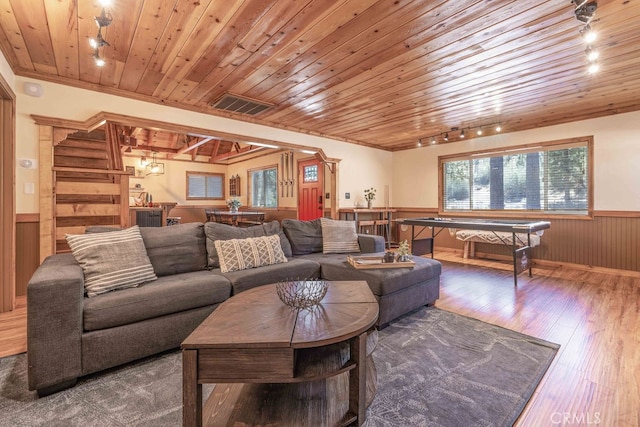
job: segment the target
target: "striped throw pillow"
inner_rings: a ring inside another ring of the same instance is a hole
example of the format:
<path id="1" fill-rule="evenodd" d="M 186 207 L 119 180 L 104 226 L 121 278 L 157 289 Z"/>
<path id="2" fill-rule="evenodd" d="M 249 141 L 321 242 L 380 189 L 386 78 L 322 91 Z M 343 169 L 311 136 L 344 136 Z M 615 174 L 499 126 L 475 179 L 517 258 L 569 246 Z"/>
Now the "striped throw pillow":
<path id="1" fill-rule="evenodd" d="M 321 218 L 323 249 L 323 253 L 347 253 L 360 252 L 357 233 L 354 221 L 348 221 L 334 220 L 325 218 Z"/>
<path id="2" fill-rule="evenodd" d="M 283 252 L 278 235 L 265 236 L 242 239 L 216 240 L 214 243 L 219 259 L 221 271 L 223 273 L 248 269 L 268 265 L 283 263 L 288 261 Z"/>
<path id="3" fill-rule="evenodd" d="M 157 277 L 151 264 L 138 226 L 134 226 L 125 230 L 102 233 L 95 233 L 79 235 L 66 234 L 66 239 L 76 260 L 83 269 L 85 290 L 89 298 L 109 291 L 137 286 L 142 283 L 156 280 Z"/>

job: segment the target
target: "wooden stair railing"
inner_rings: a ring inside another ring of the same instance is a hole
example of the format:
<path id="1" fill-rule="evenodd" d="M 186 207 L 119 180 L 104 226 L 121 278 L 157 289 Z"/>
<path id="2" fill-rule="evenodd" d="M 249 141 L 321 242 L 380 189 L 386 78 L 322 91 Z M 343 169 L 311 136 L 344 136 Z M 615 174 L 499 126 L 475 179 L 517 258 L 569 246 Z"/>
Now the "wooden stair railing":
<path id="1" fill-rule="evenodd" d="M 74 129 L 40 126 L 41 157 L 41 231 L 40 260 L 51 254 L 70 251 L 65 238 L 65 234 L 83 234 L 86 228 L 93 225 L 103 225 L 119 227 L 127 227 L 129 223 L 129 174 L 124 169 L 115 127 L 107 123 L 103 130 L 75 131 Z"/>

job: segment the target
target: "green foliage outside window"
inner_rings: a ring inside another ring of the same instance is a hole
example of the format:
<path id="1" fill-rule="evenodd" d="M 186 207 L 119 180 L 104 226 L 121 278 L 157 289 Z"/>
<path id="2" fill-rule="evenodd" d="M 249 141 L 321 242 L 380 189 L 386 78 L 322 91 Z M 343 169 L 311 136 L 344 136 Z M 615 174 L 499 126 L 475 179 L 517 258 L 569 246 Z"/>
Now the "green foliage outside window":
<path id="1" fill-rule="evenodd" d="M 251 207 L 259 207 L 274 208 L 278 206 L 277 167 L 273 167 L 271 168 L 250 171 L 251 187 Z"/>
<path id="2" fill-rule="evenodd" d="M 587 213 L 590 205 L 589 194 L 589 140 L 583 142 L 535 147 L 512 148 L 499 153 L 494 152 L 476 153 L 468 157 L 441 160 L 443 168 L 443 203 L 442 210 L 451 212 L 460 211 L 532 211 L 558 213 Z"/>

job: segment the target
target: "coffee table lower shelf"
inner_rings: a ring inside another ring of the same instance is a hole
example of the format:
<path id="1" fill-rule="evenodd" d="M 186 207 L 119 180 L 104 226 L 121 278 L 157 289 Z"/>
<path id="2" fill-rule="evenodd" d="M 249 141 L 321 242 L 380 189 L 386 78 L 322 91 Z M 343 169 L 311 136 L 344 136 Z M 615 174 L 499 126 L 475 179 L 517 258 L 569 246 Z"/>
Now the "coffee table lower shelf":
<path id="1" fill-rule="evenodd" d="M 357 422 L 357 414 L 349 413 L 349 374 L 358 366 L 351 361 L 349 341 L 320 347 L 297 350 L 296 365 L 296 376 L 292 378 L 276 378 L 272 380 L 240 379 L 233 383 L 216 383 L 203 408 L 202 426 L 257 425 L 299 426 L 303 425 L 348 426 Z M 377 376 L 372 354 L 377 344 L 378 331 L 373 329 L 367 333 L 365 367 L 366 378 L 365 407 L 369 407 L 375 395 L 377 386 Z"/>

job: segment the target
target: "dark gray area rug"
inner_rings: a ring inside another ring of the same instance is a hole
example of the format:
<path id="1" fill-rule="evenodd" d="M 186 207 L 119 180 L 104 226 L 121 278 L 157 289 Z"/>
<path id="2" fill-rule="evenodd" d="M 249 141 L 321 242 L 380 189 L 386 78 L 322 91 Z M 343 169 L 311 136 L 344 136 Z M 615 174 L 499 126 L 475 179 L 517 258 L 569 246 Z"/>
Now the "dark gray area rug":
<path id="1" fill-rule="evenodd" d="M 398 320 L 380 332 L 378 347 L 374 353 L 378 376 L 377 394 L 367 413 L 367 426 L 509 426 L 514 423 L 556 354 L 560 346 L 476 320 L 434 308 L 424 307 Z M 27 363 L 25 354 L 0 359 L 0 426 L 181 426 L 182 369 L 180 352 L 174 351 L 81 379 L 75 387 L 41 399 L 27 389 Z M 208 395 L 212 386 L 207 386 L 204 394 Z"/>

